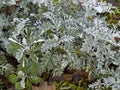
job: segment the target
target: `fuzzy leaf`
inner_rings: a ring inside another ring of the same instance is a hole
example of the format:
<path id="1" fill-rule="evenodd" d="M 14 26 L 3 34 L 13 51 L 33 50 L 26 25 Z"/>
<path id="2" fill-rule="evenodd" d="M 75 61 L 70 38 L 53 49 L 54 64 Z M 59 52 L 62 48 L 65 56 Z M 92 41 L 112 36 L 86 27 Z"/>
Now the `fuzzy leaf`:
<path id="1" fill-rule="evenodd" d="M 15 57 L 18 61 L 21 60 L 22 56 L 23 57 L 24 50 L 22 49 L 18 49 L 17 53 L 16 51 L 16 56 Z"/>
<path id="2" fill-rule="evenodd" d="M 15 74 L 11 74 L 11 76 L 10 74 L 8 78 L 11 83 L 15 84 L 16 83 L 18 79 L 16 75 Z"/>

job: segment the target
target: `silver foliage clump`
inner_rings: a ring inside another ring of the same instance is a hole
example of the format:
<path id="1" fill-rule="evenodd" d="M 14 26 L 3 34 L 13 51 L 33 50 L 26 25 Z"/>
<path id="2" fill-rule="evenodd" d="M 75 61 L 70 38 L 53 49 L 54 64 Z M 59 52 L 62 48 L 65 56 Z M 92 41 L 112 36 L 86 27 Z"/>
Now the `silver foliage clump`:
<path id="1" fill-rule="evenodd" d="M 95 83 L 91 84 L 89 88 L 91 88 L 93 90 L 99 90 L 103 89 L 106 90 L 107 88 L 111 88 L 113 90 L 118 90 L 120 89 L 119 76 L 119 64 L 116 62 L 119 62 L 119 54 L 118 56 L 119 50 L 117 51 L 113 50 L 112 47 L 120 47 L 120 42 L 116 42 L 115 37 L 120 38 L 120 32 L 114 28 L 112 29 L 108 28 L 108 24 L 105 22 L 105 18 L 103 16 L 102 18 L 96 15 L 96 13 L 102 13 L 106 12 L 113 13 L 111 10 L 111 8 L 115 8 L 110 4 L 106 4 L 105 2 L 99 2 L 95 0 L 87 0 L 85 3 L 83 0 L 83 6 L 85 6 L 86 10 L 89 10 L 90 14 L 87 11 L 87 16 L 89 16 L 89 15 L 94 17 L 91 23 L 93 24 L 91 26 L 87 26 L 87 25 L 84 27 L 83 32 L 85 32 L 85 37 L 83 45 L 81 49 L 83 51 L 87 52 L 93 58 L 90 60 L 94 59 L 93 64 L 91 64 L 91 69 L 92 75 L 90 75 L 89 78 L 90 76 L 89 80 L 93 74 L 94 77 L 96 74 L 96 78 L 99 78 Z M 115 67 L 110 65 L 113 64 L 115 65 Z M 94 12 L 94 14 L 91 14 L 91 12 Z M 114 68 L 117 67 L 117 69 Z"/>
<path id="2" fill-rule="evenodd" d="M 7 40 L 3 42 L 7 51 L 15 57 L 16 57 L 22 68 L 26 68 L 31 67 L 27 71 L 22 73 L 26 73 L 26 75 L 31 74 L 30 77 L 40 75 L 44 72 L 52 72 L 52 75 L 55 76 L 61 75 L 66 67 L 70 69 L 83 70 L 90 73 L 88 77 L 90 81 L 96 80 L 95 82 L 89 85 L 89 89 L 96 90 L 106 89 L 109 88 L 113 90 L 120 90 L 120 81 L 119 83 L 120 75 L 120 51 L 115 49 L 120 47 L 120 42 L 116 42 L 116 38 L 120 38 L 120 32 L 114 28 L 110 29 L 108 25 L 105 20 L 107 18 L 100 15 L 96 15 L 107 12 L 110 13 L 115 13 L 111 9 L 115 8 L 110 4 L 105 2 L 101 2 L 97 0 L 56 0 L 56 2 L 53 0 L 27 0 L 19 2 L 19 6 L 24 10 L 21 13 L 19 9 L 16 13 L 13 12 L 11 16 L 12 20 L 8 24 L 9 19 L 5 18 L 4 15 L 0 15 L 0 30 L 2 30 L 4 25 L 11 25 L 10 31 L 10 35 L 8 36 Z M 29 3 L 35 7 L 31 9 L 27 8 Z M 15 0 L 9 0 L 13 1 L 13 5 L 16 3 Z M 24 78 L 20 81 L 25 83 Z M 0 35 L 3 35 L 2 31 L 0 31 Z M 2 40 L 2 37 L 0 37 L 0 40 Z M 26 57 L 27 54 L 30 57 Z M 25 17 L 21 16 L 25 15 Z"/>

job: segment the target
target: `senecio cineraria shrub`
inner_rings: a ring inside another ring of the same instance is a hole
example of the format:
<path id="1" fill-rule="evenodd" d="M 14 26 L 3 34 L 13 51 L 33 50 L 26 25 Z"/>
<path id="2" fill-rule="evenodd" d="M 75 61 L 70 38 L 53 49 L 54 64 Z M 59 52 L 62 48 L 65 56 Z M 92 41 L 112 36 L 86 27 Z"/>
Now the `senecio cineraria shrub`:
<path id="1" fill-rule="evenodd" d="M 83 70 L 89 73 L 88 79 L 94 82 L 88 86 L 88 90 L 108 90 L 106 89 L 115 90 L 120 90 L 120 50 L 119 52 L 120 44 L 119 40 L 120 38 L 120 31 L 116 29 L 116 25 L 113 25 L 113 28 L 109 28 L 109 24 L 106 23 L 106 17 L 102 17 L 101 14 L 107 12 L 111 14 L 115 12 L 111 11 L 115 8 L 110 4 L 105 2 L 101 2 L 97 0 L 0 0 L 0 8 L 1 12 L 0 17 L 0 44 L 1 48 L 0 55 L 0 74 L 8 77 L 9 81 L 15 85 L 16 90 L 22 89 L 26 88 L 31 87 L 32 83 L 39 83 L 41 74 L 45 72 L 51 72 L 52 76 L 57 76 L 61 75 L 66 67 L 70 69 Z M 5 53 L 9 54 L 14 56 L 18 63 L 18 65 L 13 67 L 8 61 L 5 57 Z"/>

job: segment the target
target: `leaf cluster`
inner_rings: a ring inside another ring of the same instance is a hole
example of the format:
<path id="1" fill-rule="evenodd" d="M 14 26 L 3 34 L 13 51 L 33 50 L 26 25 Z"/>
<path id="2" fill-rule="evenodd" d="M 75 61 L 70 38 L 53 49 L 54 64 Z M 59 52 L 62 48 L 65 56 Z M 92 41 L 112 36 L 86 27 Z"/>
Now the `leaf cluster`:
<path id="1" fill-rule="evenodd" d="M 26 89 L 30 89 L 33 84 L 38 85 L 42 79 L 41 80 L 41 75 L 45 72 L 50 72 L 50 75 L 55 76 L 59 76 L 63 74 L 66 68 L 72 70 L 72 69 L 84 71 L 89 73 L 88 80 L 94 83 L 88 86 L 93 89 L 103 85 L 114 90 L 120 89 L 119 81 L 120 77 L 119 78 L 120 70 L 119 72 L 120 65 L 119 56 L 120 49 L 119 51 L 120 43 L 120 35 L 119 28 L 113 23 L 113 27 L 110 27 L 109 19 L 113 20 L 114 11 L 119 14 L 119 9 L 113 6 L 109 3 L 92 0 L 49 0 L 17 0 L 19 1 L 13 0 L 8 1 L 4 0 L 0 2 L 0 33 L 0 74 L 2 75 L 6 74 L 6 76 L 13 85 L 14 83 L 17 90 Z M 109 14 L 108 18 L 101 16 L 103 14 Z M 118 26 L 120 22 L 118 20 L 117 24 Z M 97 86 L 96 83 L 102 83 Z M 78 87 L 74 87 L 80 89 L 79 84 Z"/>

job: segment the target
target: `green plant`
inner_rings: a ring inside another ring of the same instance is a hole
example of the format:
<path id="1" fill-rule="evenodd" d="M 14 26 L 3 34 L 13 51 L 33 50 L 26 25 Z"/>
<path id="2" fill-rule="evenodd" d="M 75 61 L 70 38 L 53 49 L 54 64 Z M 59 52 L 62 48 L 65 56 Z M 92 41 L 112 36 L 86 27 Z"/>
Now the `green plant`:
<path id="1" fill-rule="evenodd" d="M 0 6 L 1 12 L 0 19 L 0 44 L 1 48 L 0 50 L 1 54 L 0 58 L 2 58 L 0 63 L 0 67 L 6 67 L 3 75 L 6 74 L 6 77 L 9 79 L 10 83 L 15 84 L 15 88 L 18 90 L 25 89 L 30 89 L 33 84 L 38 85 L 42 79 L 41 76 L 44 72 L 50 72 L 50 75 L 55 76 L 61 76 L 65 69 L 74 69 L 89 72 L 88 80 L 94 84 L 88 85 L 93 89 L 99 87 L 94 85 L 95 80 L 97 83 L 101 83 L 103 82 L 103 86 L 114 89 L 117 84 L 117 88 L 116 90 L 120 88 L 119 85 L 119 64 L 120 66 L 119 57 L 119 52 L 118 48 L 120 47 L 119 38 L 120 40 L 120 33 L 116 28 L 114 24 L 111 30 L 106 22 L 105 17 L 101 17 L 99 14 L 108 12 L 109 14 L 115 13 L 110 9 L 116 9 L 111 4 L 104 2 L 100 2 L 93 0 L 51 0 L 17 0 L 19 1 L 13 0 L 8 1 L 4 0 L 0 1 L 1 7 Z M 10 67 L 6 69 L 8 64 Z M 115 82 L 109 80 L 114 79 Z M 96 81 L 96 79 L 99 81 L 101 82 Z M 116 23 L 119 24 L 119 22 Z"/>

